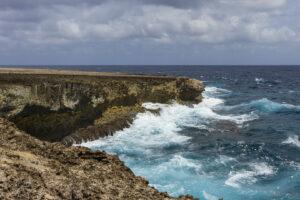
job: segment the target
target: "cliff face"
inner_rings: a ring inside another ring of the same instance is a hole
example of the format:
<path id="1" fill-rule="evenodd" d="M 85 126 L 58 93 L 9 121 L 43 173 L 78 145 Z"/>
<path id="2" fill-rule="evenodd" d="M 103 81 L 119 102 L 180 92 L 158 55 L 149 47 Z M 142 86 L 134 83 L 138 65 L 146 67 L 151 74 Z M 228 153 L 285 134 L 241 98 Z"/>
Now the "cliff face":
<path id="1" fill-rule="evenodd" d="M 167 103 L 174 100 L 184 103 L 193 103 L 201 101 L 201 93 L 204 88 L 202 82 L 193 79 L 172 77 L 140 76 L 118 74 L 43 70 L 15 70 L 3 69 L 0 72 L 0 117 L 4 117 L 15 123 L 19 128 L 38 138 L 52 142 L 61 141 L 66 144 L 71 144 L 78 141 L 93 139 L 107 135 L 114 131 L 125 127 L 135 114 L 142 111 L 141 103 L 146 102 L 152 102 Z"/>
<path id="2" fill-rule="evenodd" d="M 16 200 L 43 199 L 47 200 L 70 199 L 102 199 L 106 200 L 127 199 L 153 199 L 157 200 L 164 199 L 173 199 L 168 194 L 159 192 L 154 188 L 149 186 L 147 181 L 140 177 L 136 177 L 116 156 L 112 156 L 102 152 L 92 152 L 86 148 L 74 147 L 66 147 L 61 144 L 44 142 L 34 138 L 17 129 L 14 124 L 0 117 L 0 199 L 7 200 L 13 199 Z M 192 199 L 192 197 L 184 196 L 179 199 Z"/>

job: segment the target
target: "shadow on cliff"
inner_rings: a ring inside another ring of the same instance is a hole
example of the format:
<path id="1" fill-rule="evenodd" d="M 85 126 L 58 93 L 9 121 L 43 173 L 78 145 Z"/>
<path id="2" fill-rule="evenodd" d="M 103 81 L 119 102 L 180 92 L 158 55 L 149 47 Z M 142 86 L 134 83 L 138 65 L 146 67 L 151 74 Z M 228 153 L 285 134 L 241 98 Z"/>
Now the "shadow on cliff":
<path id="1" fill-rule="evenodd" d="M 9 120 L 15 123 L 19 129 L 23 130 L 28 133 L 42 140 L 53 142 L 63 141 L 62 139 L 79 130 L 93 125 L 95 120 L 101 118 L 106 110 L 113 105 L 116 106 L 132 106 L 137 103 L 137 99 L 133 96 L 129 96 L 125 98 L 115 99 L 111 102 L 105 102 L 95 107 L 89 103 L 92 101 L 87 97 L 82 97 L 80 102 L 74 109 L 66 108 L 62 108 L 57 111 L 53 110 L 49 108 L 37 105 L 26 105 L 22 111 L 16 115 L 11 117 Z"/>

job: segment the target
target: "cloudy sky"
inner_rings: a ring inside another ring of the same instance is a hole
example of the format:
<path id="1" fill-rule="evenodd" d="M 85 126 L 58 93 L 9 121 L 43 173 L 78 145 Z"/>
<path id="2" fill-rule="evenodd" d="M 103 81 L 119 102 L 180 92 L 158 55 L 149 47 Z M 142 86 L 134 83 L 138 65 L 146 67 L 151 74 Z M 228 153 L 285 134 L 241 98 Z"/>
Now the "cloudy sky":
<path id="1" fill-rule="evenodd" d="M 300 0 L 295 0 L 0 0 L 0 64 L 4 65 L 9 64 L 36 64 L 100 64 L 104 65 L 109 64 L 300 64 Z"/>

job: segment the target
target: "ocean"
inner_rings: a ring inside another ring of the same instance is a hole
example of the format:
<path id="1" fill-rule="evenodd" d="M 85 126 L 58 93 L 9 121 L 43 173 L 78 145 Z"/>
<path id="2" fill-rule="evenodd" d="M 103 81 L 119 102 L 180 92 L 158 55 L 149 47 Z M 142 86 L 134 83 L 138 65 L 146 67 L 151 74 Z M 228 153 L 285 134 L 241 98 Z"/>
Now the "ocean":
<path id="1" fill-rule="evenodd" d="M 206 89 L 203 95 L 203 102 L 190 106 L 180 105 L 175 103 L 170 105 L 147 102 L 143 105 L 149 108 L 160 108 L 160 114 L 148 112 L 138 114 L 130 127 L 117 132 L 112 136 L 81 144 L 95 150 L 103 150 L 109 153 L 118 155 L 135 174 L 146 178 L 152 186 L 161 191 L 165 191 L 174 196 L 185 194 L 190 194 L 201 199 L 212 200 L 224 199 L 237 200 L 244 199 L 267 200 L 271 199 L 280 200 L 300 200 L 300 67 L 294 66 L 118 66 L 88 66 L 77 66 L 76 69 L 99 71 L 124 72 L 139 74 L 152 74 L 186 76 L 204 81 Z"/>

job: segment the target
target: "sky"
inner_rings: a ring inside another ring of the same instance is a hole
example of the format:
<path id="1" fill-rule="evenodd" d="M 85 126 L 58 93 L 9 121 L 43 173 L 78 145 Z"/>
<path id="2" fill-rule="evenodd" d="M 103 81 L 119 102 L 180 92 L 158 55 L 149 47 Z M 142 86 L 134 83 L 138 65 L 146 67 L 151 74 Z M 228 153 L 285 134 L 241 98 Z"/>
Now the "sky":
<path id="1" fill-rule="evenodd" d="M 0 0 L 0 65 L 7 65 L 146 65 L 266 65 L 300 64 L 300 0 L 294 0 Z"/>

